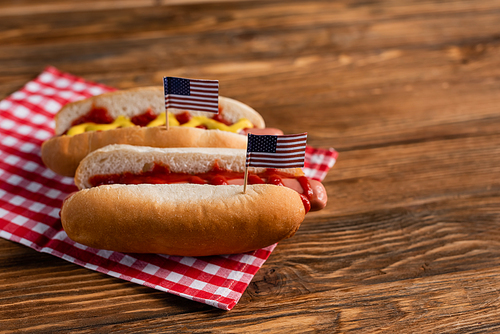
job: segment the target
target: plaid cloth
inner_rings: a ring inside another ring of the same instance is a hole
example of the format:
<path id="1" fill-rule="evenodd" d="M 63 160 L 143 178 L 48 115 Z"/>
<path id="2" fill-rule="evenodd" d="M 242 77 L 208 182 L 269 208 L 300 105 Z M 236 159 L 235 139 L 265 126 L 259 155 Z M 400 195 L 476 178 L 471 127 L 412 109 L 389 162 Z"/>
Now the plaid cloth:
<path id="1" fill-rule="evenodd" d="M 102 273 L 180 296 L 226 310 L 233 308 L 256 273 L 270 255 L 277 244 L 248 253 L 195 258 L 152 254 L 127 254 L 90 248 L 74 242 L 68 238 L 61 225 L 59 214 L 63 199 L 70 193 L 76 190 L 73 179 L 57 175 L 44 166 L 40 157 L 40 144 L 53 135 L 54 124 L 53 115 L 66 103 L 113 90 L 100 84 L 86 81 L 70 74 L 63 73 L 52 67 L 48 67 L 35 79 L 16 92 L 0 102 L 0 237 L 22 244 L 38 251 L 48 253 L 68 261 Z M 307 147 L 304 173 L 310 178 L 322 180 L 337 159 L 337 152 L 332 149 L 326 150 Z"/>

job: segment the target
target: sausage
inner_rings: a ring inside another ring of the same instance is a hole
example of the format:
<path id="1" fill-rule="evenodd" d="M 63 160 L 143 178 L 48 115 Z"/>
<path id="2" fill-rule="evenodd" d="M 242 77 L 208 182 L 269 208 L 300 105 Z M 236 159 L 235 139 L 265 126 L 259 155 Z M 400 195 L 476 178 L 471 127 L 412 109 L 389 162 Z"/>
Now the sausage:
<path id="1" fill-rule="evenodd" d="M 279 129 L 273 128 L 250 128 L 248 129 L 244 129 L 243 132 L 244 135 L 247 135 L 248 133 L 258 135 L 283 135 L 283 131 Z"/>
<path id="2" fill-rule="evenodd" d="M 322 183 L 316 180 L 309 180 L 309 182 L 313 191 L 313 194 L 310 200 L 311 206 L 311 211 L 317 211 L 322 209 L 326 206 L 327 202 L 327 194 L 325 189 Z"/>

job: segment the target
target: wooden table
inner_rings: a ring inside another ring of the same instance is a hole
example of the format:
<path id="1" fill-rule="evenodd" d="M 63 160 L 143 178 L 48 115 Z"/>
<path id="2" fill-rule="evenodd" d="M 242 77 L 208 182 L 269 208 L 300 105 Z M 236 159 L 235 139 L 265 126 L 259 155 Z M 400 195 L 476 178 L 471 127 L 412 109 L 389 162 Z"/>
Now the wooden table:
<path id="1" fill-rule="evenodd" d="M 276 1 L 195 1 L 143 0 L 99 1 L 25 0 L 0 3 L 0 99 L 17 90 L 49 65 L 118 88 L 160 84 L 163 75 L 220 79 L 221 94 L 238 99 L 260 111 L 269 126 L 283 129 L 285 133 L 309 132 L 309 145 L 322 148 L 335 147 L 341 156 L 324 181 L 330 201 L 326 209 L 308 215 L 294 238 L 281 242 L 249 286 L 238 305 L 227 312 L 97 273 L 9 241 L 0 239 L 0 332 L 180 332 L 394 332 L 478 332 L 500 330 L 500 29 L 500 0 Z"/>

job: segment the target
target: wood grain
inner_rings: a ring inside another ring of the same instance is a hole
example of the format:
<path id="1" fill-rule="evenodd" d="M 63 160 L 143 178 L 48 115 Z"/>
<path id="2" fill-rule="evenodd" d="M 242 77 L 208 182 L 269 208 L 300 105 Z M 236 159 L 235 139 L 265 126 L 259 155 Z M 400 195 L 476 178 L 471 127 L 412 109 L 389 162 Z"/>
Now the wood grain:
<path id="1" fill-rule="evenodd" d="M 281 242 L 230 313 L 100 274 L 5 240 L 0 240 L 0 333 L 29 332 L 142 332 L 216 332 L 239 333 L 259 332 L 406 333 L 476 333 L 500 331 L 500 57 L 500 0 L 276 1 L 84 1 L 6 1 L 0 4 L 0 99 L 20 88 L 48 65 L 118 88 L 160 84 L 163 75 L 215 78 L 221 80 L 221 94 L 249 103 L 263 115 L 268 126 L 281 128 L 287 133 L 308 132 L 310 146 L 337 148 L 341 157 L 324 182 L 330 200 L 326 209 L 309 214 L 295 237 Z"/>

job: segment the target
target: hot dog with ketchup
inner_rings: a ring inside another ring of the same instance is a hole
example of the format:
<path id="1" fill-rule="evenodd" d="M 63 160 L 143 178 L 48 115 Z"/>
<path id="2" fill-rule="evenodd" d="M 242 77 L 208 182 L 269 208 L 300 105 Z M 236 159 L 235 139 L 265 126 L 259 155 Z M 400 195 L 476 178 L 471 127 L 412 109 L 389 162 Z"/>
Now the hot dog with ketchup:
<path id="1" fill-rule="evenodd" d="M 163 149 L 122 145 L 112 145 L 89 154 L 81 163 L 76 173 L 75 183 L 81 190 L 64 201 L 61 213 L 62 224 L 69 237 L 75 241 L 92 247 L 123 252 L 158 253 L 187 256 L 199 256 L 245 252 L 268 246 L 294 234 L 310 207 L 317 210 L 326 204 L 326 193 L 320 182 L 306 180 L 300 168 L 278 170 L 259 168 L 250 168 L 249 184 L 244 194 L 242 184 L 246 150 L 227 149 L 193 148 Z M 324 199 L 323 205 L 314 204 L 314 197 Z M 317 188 L 322 188 L 324 193 L 318 193 Z"/>
<path id="2" fill-rule="evenodd" d="M 200 148 L 163 148 L 142 147 L 127 145 L 109 145 L 90 154 L 82 160 L 76 172 L 75 183 L 80 190 L 107 184 L 160 184 L 187 183 L 221 185 L 243 185 L 246 155 L 246 151 L 242 149 Z M 283 186 L 292 189 L 301 194 L 305 203 L 306 212 L 310 210 L 315 211 L 323 209 L 327 203 L 327 194 L 321 182 L 307 179 L 300 168 L 277 169 L 267 168 L 249 168 L 248 179 L 248 184 L 271 184 Z"/>
<path id="3" fill-rule="evenodd" d="M 260 114 L 248 106 L 236 100 L 219 96 L 219 114 L 204 113 L 177 109 L 171 109 L 169 113 L 169 132 L 165 128 L 164 95 L 162 87 L 142 87 L 107 93 L 65 105 L 55 116 L 55 136 L 42 144 L 42 159 L 46 166 L 59 174 L 66 176 L 73 176 L 79 163 L 88 153 L 110 144 L 127 144 L 141 146 L 164 147 L 213 147 L 246 148 L 246 138 L 239 135 L 254 132 L 260 134 L 283 134 L 279 129 L 265 129 L 265 123 Z"/>

